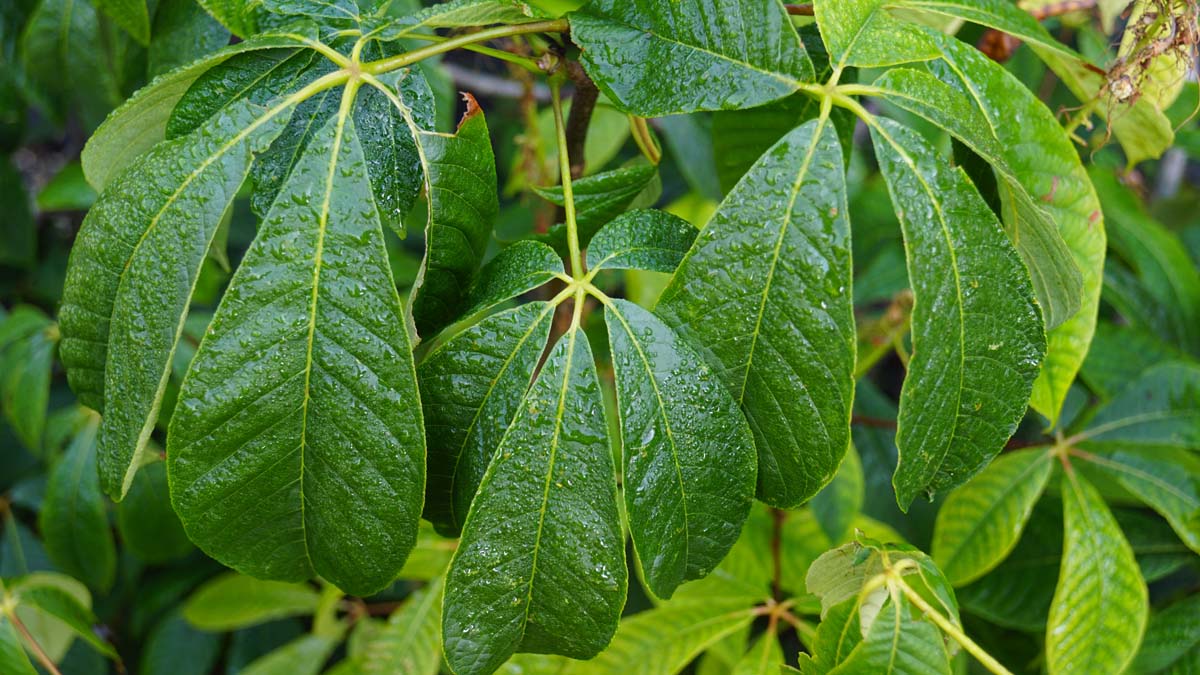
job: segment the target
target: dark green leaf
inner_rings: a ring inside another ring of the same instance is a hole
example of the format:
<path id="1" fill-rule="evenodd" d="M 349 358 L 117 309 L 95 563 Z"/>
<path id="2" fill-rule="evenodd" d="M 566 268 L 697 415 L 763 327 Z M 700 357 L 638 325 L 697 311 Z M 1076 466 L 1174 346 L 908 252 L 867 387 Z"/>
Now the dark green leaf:
<path id="1" fill-rule="evenodd" d="M 193 551 L 194 547 L 186 535 L 177 515 L 171 508 L 165 462 L 155 461 L 141 467 L 136 476 L 125 499 L 117 506 L 117 523 L 121 538 L 127 550 L 146 563 L 159 564 L 180 558 Z"/>
<path id="2" fill-rule="evenodd" d="M 602 269 L 637 269 L 668 273 L 674 272 L 697 236 L 696 228 L 681 218 L 662 211 L 647 209 L 640 209 L 620 215 L 599 230 L 589 243 L 587 253 L 587 266 L 590 271 Z"/>
<path id="3" fill-rule="evenodd" d="M 204 9 L 234 34 L 242 38 L 248 38 L 259 31 L 260 20 L 265 12 L 261 2 L 254 0 L 196 0 Z"/>
<path id="4" fill-rule="evenodd" d="M 931 554 L 949 580 L 958 587 L 984 575 L 1007 557 L 1017 543 L 1028 519 L 1049 478 L 1052 468 L 1051 453 L 1044 449 L 1032 449 L 1003 455 L 964 485 L 951 492 L 938 512 Z"/>
<path id="5" fill-rule="evenodd" d="M 262 6 L 268 11 L 279 15 L 290 16 L 294 15 L 305 16 L 331 21 L 351 21 L 357 23 L 362 17 L 360 13 L 358 3 L 354 0 L 262 0 Z"/>
<path id="6" fill-rule="evenodd" d="M 230 32 L 205 11 L 196 0 L 160 0 L 155 16 L 147 57 L 147 69 L 150 77 L 158 76 L 203 58 L 229 44 Z"/>
<path id="7" fill-rule="evenodd" d="M 144 46 L 149 44 L 150 38 L 150 19 L 145 0 L 94 0 L 95 5 L 118 25 L 127 32 L 139 43 Z"/>
<path id="8" fill-rule="evenodd" d="M 892 596 L 881 609 L 860 642 L 840 664 L 829 673 L 840 675 L 853 675 L 861 673 L 888 673 L 892 675 L 915 675 L 950 674 L 949 656 L 940 632 L 931 622 L 923 619 L 916 608 L 903 598 Z"/>
<path id="9" fill-rule="evenodd" d="M 1163 363 L 1148 370 L 1140 377 L 1129 384 L 1093 417 L 1087 427 L 1076 440 L 1086 440 L 1089 444 L 1194 449 L 1200 446 L 1200 366 L 1189 363 Z"/>
<path id="10" fill-rule="evenodd" d="M 468 289 L 477 272 L 487 248 L 498 211 L 497 183 L 495 163 L 485 116 L 473 98 L 467 96 L 467 110 L 454 135 L 421 131 L 418 141 L 423 147 L 429 217 L 426 229 L 426 253 L 410 299 L 412 316 L 419 335 L 430 336 L 461 315 L 468 301 Z"/>
<path id="11" fill-rule="evenodd" d="M 397 19 L 388 19 L 377 26 L 370 28 L 370 34 L 381 40 L 393 40 L 424 29 L 441 28 L 476 27 L 491 24 L 501 24 L 512 25 L 547 19 L 551 16 L 535 5 L 517 0 L 447 0 Z"/>
<path id="12" fill-rule="evenodd" d="M 0 326 L 0 401 L 5 417 L 20 440 L 28 449 L 36 453 L 41 451 L 49 397 L 52 364 L 55 346 L 58 340 L 58 329 L 41 311 L 30 306 L 18 305 Z"/>
<path id="13" fill-rule="evenodd" d="M 9 211 L 0 223 L 0 236 L 6 244 L 0 249 L 0 265 L 24 267 L 34 264 L 37 246 L 37 232 L 28 194 L 23 183 L 22 176 L 8 159 L 0 160 L 0 201 L 7 205 Z"/>
<path id="14" fill-rule="evenodd" d="M 161 620 L 150 633 L 141 653 L 140 675 L 210 675 L 221 654 L 223 634 L 200 631 L 192 627 L 176 610 Z"/>
<path id="15" fill-rule="evenodd" d="M 1121 673 L 1134 657 L 1145 627 L 1148 609 L 1147 590 L 1132 552 L 1117 523 L 1095 488 L 1069 469 L 1063 477 L 1062 486 L 1065 537 L 1059 581 L 1050 610 L 1046 632 L 1046 660 L 1048 671 L 1054 675 L 1066 674 Z"/>
<path id="16" fill-rule="evenodd" d="M 447 661 L 458 675 L 479 675 L 493 672 L 516 651 L 562 654 L 574 658 L 592 658 L 613 636 L 625 596 L 627 577 L 614 474 L 598 380 L 586 335 L 577 327 L 561 337 L 525 398 L 483 479 L 467 519 L 460 545 L 448 571 L 443 621 L 443 634 Z"/>
<path id="17" fill-rule="evenodd" d="M 822 618 L 817 628 L 815 641 L 811 646 L 811 656 L 801 655 L 800 659 L 801 671 L 806 675 L 824 675 L 846 659 L 863 638 L 859 617 L 858 596 L 852 596 L 829 608 Z"/>
<path id="18" fill-rule="evenodd" d="M 1094 393 L 1104 399 L 1110 399 L 1149 368 L 1161 362 L 1187 360 L 1183 353 L 1167 344 L 1157 336 L 1141 328 L 1102 321 L 1097 324 L 1090 349 L 1080 371 L 1080 377 Z"/>
<path id="19" fill-rule="evenodd" d="M 1196 565 L 1196 554 L 1182 542 L 1166 520 L 1150 510 L 1139 508 L 1113 508 L 1113 514 L 1127 539 L 1137 561 L 1142 577 L 1148 584 L 1170 576 L 1182 568 Z M 1078 468 L 1084 469 L 1085 465 L 1077 463 Z"/>
<path id="20" fill-rule="evenodd" d="M 713 5 L 674 3 L 667 5 L 616 0 L 595 0 L 571 16 L 572 40 L 581 47 L 584 66 L 608 98 L 631 113 L 645 117 L 659 117 L 677 113 L 750 107 L 778 99 L 796 91 L 800 83 L 814 79 L 813 65 L 779 0 L 722 0 Z M 753 39 L 749 39 L 748 27 L 753 25 Z"/>
<path id="21" fill-rule="evenodd" d="M 317 675 L 321 670 L 325 662 L 338 644 L 335 640 L 319 635 L 306 635 L 284 646 L 257 659 L 240 671 L 241 675 Z"/>
<path id="22" fill-rule="evenodd" d="M 421 363 L 418 372 L 427 433 L 429 471 L 424 515 L 444 534 L 455 537 L 460 533 L 472 500 L 495 451 L 518 410 L 520 401 L 528 388 L 549 335 L 553 306 L 541 302 L 529 304 L 491 316 L 456 335 L 433 352 Z"/>
<path id="23" fill-rule="evenodd" d="M 1192 594 L 1151 615 L 1140 650 L 1131 667 L 1133 672 L 1163 672 L 1182 675 L 1196 670 L 1200 665 L 1200 595 Z"/>
<path id="24" fill-rule="evenodd" d="M 1045 336 L 1027 271 L 993 214 L 961 169 L 952 169 L 923 139 L 895 122 L 881 118 L 871 129 L 875 150 L 901 220 L 915 302 L 913 313 L 913 352 L 901 395 L 897 434 L 900 459 L 893 481 L 899 505 L 906 510 L 918 493 L 945 490 L 966 482 L 998 453 L 1023 416 L 1045 347 Z"/>
<path id="25" fill-rule="evenodd" d="M 36 203 L 39 211 L 86 211 L 97 199 L 97 192 L 87 183 L 80 162 L 71 162 L 62 168 L 38 193 Z"/>
<path id="26" fill-rule="evenodd" d="M 694 350 L 652 313 L 626 300 L 611 300 L 605 311 L 614 371 L 624 458 L 623 480 L 626 509 L 631 535 L 650 590 L 659 598 L 669 598 L 682 582 L 706 576 L 726 555 L 738 537 L 754 497 L 755 459 L 752 434 L 733 398 Z"/>
<path id="27" fill-rule="evenodd" d="M 943 127 L 991 165 L 999 175 L 998 187 L 1004 207 L 1003 215 L 1009 236 L 1029 271 L 1048 329 L 1052 329 L 1072 317 L 1080 308 L 1083 285 L 1081 273 L 1050 214 L 1038 204 L 1008 163 L 1006 155 L 1010 153 L 1000 142 L 989 121 L 967 95 L 926 72 L 908 69 L 893 69 L 877 79 L 872 85 L 883 90 L 882 96 L 893 104 L 917 114 Z"/>
<path id="28" fill-rule="evenodd" d="M 573 181 L 572 186 L 579 230 L 580 246 L 587 247 L 591 238 L 600 228 L 623 212 L 657 175 L 657 168 L 649 164 L 634 164 L 634 165 L 589 176 Z M 566 250 L 565 228 L 560 225 L 550 230 L 543 238 L 561 252 Z M 559 206 L 563 206 L 564 200 L 561 185 L 547 188 L 534 187 L 534 191 L 544 198 Z"/>
<path id="29" fill-rule="evenodd" d="M 875 67 L 936 58 L 939 54 L 936 46 L 926 34 L 894 17 L 885 9 L 886 0 L 818 0 L 814 5 L 815 14 L 831 63 L 839 74 L 846 66 Z"/>
<path id="30" fill-rule="evenodd" d="M 101 491 L 96 460 L 96 438 L 100 416 L 90 412 L 88 420 L 54 467 L 47 484 L 45 501 L 39 516 L 39 525 L 47 552 L 58 567 L 97 590 L 107 591 L 115 580 L 116 566 L 116 553 Z"/>
<path id="31" fill-rule="evenodd" d="M 193 593 L 184 604 L 184 616 L 191 625 L 206 631 L 225 632 L 290 616 L 302 616 L 312 614 L 318 606 L 319 596 L 317 591 L 305 584 L 293 584 L 260 580 L 234 573 L 228 573 L 208 582 Z"/>
<path id="32" fill-rule="evenodd" d="M 193 362 L 172 419 L 167 453 L 173 505 L 192 540 L 210 555 L 244 572 L 294 582 L 318 575 L 350 593 L 367 595 L 391 583 L 415 541 L 424 485 L 424 436 L 408 333 L 388 263 L 381 224 L 371 196 L 364 157 L 346 97 L 339 114 L 320 130 L 297 164 L 236 273 Z"/>
<path id="33" fill-rule="evenodd" d="M 468 293 L 467 309 L 463 316 L 469 316 L 539 287 L 563 272 L 562 260 L 552 248 L 538 241 L 523 240 L 508 246 L 479 271 Z"/>
<path id="34" fill-rule="evenodd" d="M 749 419 L 759 457 L 758 497 L 775 506 L 795 506 L 814 496 L 833 477 L 849 444 L 849 424 L 855 355 L 855 328 L 852 310 L 850 243 L 841 148 L 829 120 L 814 120 L 789 133 L 767 152 L 734 189 L 702 231 L 661 297 L 657 311 L 668 324 L 679 330 L 719 374 Z"/>
<path id="35" fill-rule="evenodd" d="M 1104 266 L 1105 246 L 1104 229 L 1100 206 L 1077 151 L 1062 129 L 1056 116 L 1019 80 L 973 47 L 953 38 L 938 38 L 943 60 L 930 65 L 935 74 L 954 88 L 973 92 L 973 102 L 984 115 L 1006 153 L 1005 158 L 1029 194 L 1038 196 L 1047 212 L 1052 216 L 1082 275 L 1084 293 L 1079 312 L 1049 333 L 1042 370 L 1034 384 L 1030 405 L 1047 417 L 1052 427 L 1056 422 L 1070 386 L 1086 354 L 1094 329 Z M 1019 114 L 1023 124 L 1012 124 Z"/>

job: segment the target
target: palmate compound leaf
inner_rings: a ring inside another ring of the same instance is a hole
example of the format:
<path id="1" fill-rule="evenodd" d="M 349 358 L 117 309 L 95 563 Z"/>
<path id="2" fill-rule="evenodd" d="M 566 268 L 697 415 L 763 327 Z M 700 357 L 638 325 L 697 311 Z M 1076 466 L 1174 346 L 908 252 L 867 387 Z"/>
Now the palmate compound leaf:
<path id="1" fill-rule="evenodd" d="M 1064 675 L 1123 672 L 1136 653 L 1146 624 L 1148 609 L 1147 589 L 1131 549 L 1112 514 L 1095 488 L 1068 467 L 1061 483 L 1065 535 L 1060 574 L 1046 628 L 1046 665 L 1050 675 Z"/>
<path id="2" fill-rule="evenodd" d="M 848 447 L 856 342 L 852 303 L 850 239 L 842 151 L 831 121 L 824 118 L 803 124 L 776 143 L 736 185 L 697 238 L 662 296 L 656 312 L 700 353 L 728 387 L 749 421 L 758 454 L 758 497 L 771 505 L 789 507 L 802 504 L 832 479 Z"/>
<path id="3" fill-rule="evenodd" d="M 495 161 L 484 113 L 471 95 L 465 94 L 467 108 L 455 134 L 446 134 L 418 129 L 412 114 L 403 108 L 405 118 L 422 149 L 421 160 L 424 168 L 429 206 L 425 256 L 410 296 L 411 314 L 419 335 L 429 337 L 458 317 L 467 307 L 469 289 L 486 251 L 499 207 Z M 394 99 L 397 107 L 405 105 L 400 99 Z"/>
<path id="4" fill-rule="evenodd" d="M 582 64 L 608 98 L 626 111 L 649 118 L 679 113 L 751 107 L 777 99 L 797 91 L 799 83 L 813 80 L 813 65 L 779 0 L 721 0 L 711 3 L 673 2 L 669 0 L 595 0 L 570 16 L 572 40 L 582 48 Z"/>
<path id="5" fill-rule="evenodd" d="M 920 611 L 905 598 L 895 594 L 887 599 L 859 642 L 836 667 L 828 672 L 832 675 L 856 675 L 862 673 L 887 673 L 891 675 L 929 675 L 938 674 L 951 675 L 950 662 L 946 644 L 937 627 L 921 615 Z M 847 628 L 855 627 L 850 623 Z"/>
<path id="6" fill-rule="evenodd" d="M 447 662 L 457 675 L 481 675 L 492 673 L 517 651 L 560 654 L 581 660 L 595 656 L 613 637 L 625 598 L 627 575 L 614 472 L 599 384 L 590 347 L 583 329 L 574 327 L 561 338 L 551 352 L 494 455 L 473 502 L 447 577 L 442 629 Z"/>
<path id="7" fill-rule="evenodd" d="M 549 337 L 553 306 L 538 301 L 492 315 L 458 334 L 440 346 L 419 364 L 418 373 L 425 418 L 429 469 L 424 514 L 444 536 L 457 536 L 461 531 L 473 498 L 496 449 L 517 412 Z"/>
<path id="8" fill-rule="evenodd" d="M 1029 194 L 1038 196 L 1047 212 L 1052 216 L 1082 275 L 1083 287 L 1081 310 L 1048 333 L 1046 353 L 1029 404 L 1055 424 L 1069 389 L 1087 353 L 1094 329 L 1101 291 L 1105 252 L 1104 222 L 1096 194 L 1074 146 L 1064 134 L 1055 115 L 1022 82 L 974 48 L 958 40 L 935 36 L 942 51 L 942 59 L 929 64 L 933 73 L 953 87 L 970 93 L 974 104 L 984 114 L 1005 152 L 1005 158 Z"/>
<path id="9" fill-rule="evenodd" d="M 173 505 L 191 539 L 209 555 L 242 572 L 265 578 L 296 581 L 319 575 L 347 592 L 363 595 L 380 589 L 393 579 L 414 544 L 424 488 L 424 435 L 408 334 L 387 259 L 379 213 L 372 198 L 361 141 L 351 111 L 353 91 L 349 89 L 337 114 L 318 132 L 291 173 L 231 283 L 185 379 L 168 435 L 168 470 Z"/>
<path id="10" fill-rule="evenodd" d="M 952 584 L 961 586 L 982 576 L 1002 561 L 1016 545 L 1027 521 L 1050 476 L 1053 456 L 1045 449 L 1032 449 L 1003 455 L 968 482 L 951 492 L 939 510 L 934 531 L 932 556 Z"/>
<path id="11" fill-rule="evenodd" d="M 889 102 L 919 115 L 943 127 L 991 165 L 998 175 L 998 189 L 1003 205 L 1003 219 L 1010 237 L 1030 272 L 1035 291 L 1049 330 L 1056 327 L 1079 311 L 1083 289 L 1082 276 L 1054 220 L 1030 193 L 1004 157 L 1012 151 L 1001 144 L 991 123 L 967 94 L 949 85 L 926 71 L 899 68 L 890 70 L 872 83 Z M 988 74 L 998 78 L 1003 69 Z"/>
<path id="12" fill-rule="evenodd" d="M 161 143 L 137 160 L 107 188 L 89 212 L 72 249 L 59 316 L 63 339 L 59 352 L 72 386 L 86 406 L 105 410 L 100 433 L 99 465 L 103 490 L 118 502 L 129 489 L 141 454 L 153 430 L 170 372 L 172 356 L 181 331 L 195 283 L 220 221 L 246 177 L 254 154 L 264 149 L 285 123 L 295 101 L 287 99 L 268 109 L 246 102 L 225 109 L 189 135 Z"/>
<path id="13" fill-rule="evenodd" d="M 924 61 L 938 57 L 938 49 L 928 36 L 888 13 L 885 0 L 817 0 L 814 4 L 814 11 L 831 63 L 837 73 L 848 66 L 877 67 L 915 61 Z"/>
<path id="14" fill-rule="evenodd" d="M 626 508 L 631 536 L 649 588 L 659 598 L 669 598 L 683 581 L 704 577 L 718 565 L 737 540 L 754 498 L 756 468 L 752 434 L 736 403 L 717 377 L 688 344 L 657 317 L 630 301 L 612 300 L 606 303 L 605 316 L 612 353 L 624 460 L 623 481 Z"/>
<path id="15" fill-rule="evenodd" d="M 905 510 L 917 495 L 959 486 L 989 463 L 1014 432 L 1023 415 L 1045 348 L 1045 336 L 1028 273 L 995 217 L 961 169 L 952 169 L 919 135 L 888 119 L 878 119 L 871 128 L 876 154 L 901 221 L 914 300 L 912 339 L 913 353 L 901 393 L 897 434 L 900 461 L 893 479 L 898 504 Z"/>

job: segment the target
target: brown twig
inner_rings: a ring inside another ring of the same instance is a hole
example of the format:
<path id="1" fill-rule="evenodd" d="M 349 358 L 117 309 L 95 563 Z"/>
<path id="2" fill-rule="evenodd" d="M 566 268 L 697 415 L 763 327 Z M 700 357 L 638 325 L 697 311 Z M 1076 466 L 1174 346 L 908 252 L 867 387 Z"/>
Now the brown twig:
<path id="1" fill-rule="evenodd" d="M 585 146 L 588 130 L 599 92 L 596 86 L 577 61 L 566 61 L 566 74 L 574 85 L 574 93 L 571 99 L 571 105 L 565 130 L 567 141 L 568 154 L 571 160 L 571 173 L 574 180 L 582 176 L 585 169 Z"/>
<path id="2" fill-rule="evenodd" d="M 814 16 L 814 9 L 812 4 L 785 4 L 785 7 L 789 15 L 800 16 Z"/>

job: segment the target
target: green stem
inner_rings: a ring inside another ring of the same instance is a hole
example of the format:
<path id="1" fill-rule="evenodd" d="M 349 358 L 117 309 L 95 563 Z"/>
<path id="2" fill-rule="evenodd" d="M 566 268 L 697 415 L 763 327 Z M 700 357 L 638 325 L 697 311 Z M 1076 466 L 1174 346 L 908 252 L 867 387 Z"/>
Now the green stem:
<path id="1" fill-rule="evenodd" d="M 1010 671 L 972 640 L 960 629 L 934 608 L 921 596 L 906 583 L 900 575 L 895 575 L 895 583 L 908 600 L 933 621 L 943 632 L 952 638 L 991 672 L 997 675 L 1013 675 Z"/>
<path id="2" fill-rule="evenodd" d="M 581 280 L 584 276 L 583 264 L 580 249 L 569 158 L 561 98 L 561 77 L 551 77 L 552 106 L 555 122 L 561 181 L 562 185 L 567 234 L 567 239 L 572 277 Z"/>
<path id="3" fill-rule="evenodd" d="M 435 55 L 494 39 L 532 33 L 555 32 L 565 32 L 570 28 L 566 19 L 561 19 L 509 26 L 501 26 L 451 38 L 407 53 L 365 64 L 360 68 L 365 72 L 376 75 L 405 67 Z"/>

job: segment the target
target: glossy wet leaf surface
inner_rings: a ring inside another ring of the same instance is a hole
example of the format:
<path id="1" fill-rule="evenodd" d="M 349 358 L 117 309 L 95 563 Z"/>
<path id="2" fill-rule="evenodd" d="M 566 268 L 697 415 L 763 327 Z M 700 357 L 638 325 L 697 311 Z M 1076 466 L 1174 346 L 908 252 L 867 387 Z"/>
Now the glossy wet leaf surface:
<path id="1" fill-rule="evenodd" d="M 674 272 L 698 234 L 696 228 L 681 218 L 662 211 L 647 209 L 640 209 L 622 214 L 602 228 L 589 243 L 586 260 L 589 271 L 600 269 L 638 269 L 669 273 Z"/>

